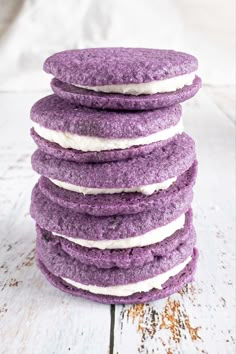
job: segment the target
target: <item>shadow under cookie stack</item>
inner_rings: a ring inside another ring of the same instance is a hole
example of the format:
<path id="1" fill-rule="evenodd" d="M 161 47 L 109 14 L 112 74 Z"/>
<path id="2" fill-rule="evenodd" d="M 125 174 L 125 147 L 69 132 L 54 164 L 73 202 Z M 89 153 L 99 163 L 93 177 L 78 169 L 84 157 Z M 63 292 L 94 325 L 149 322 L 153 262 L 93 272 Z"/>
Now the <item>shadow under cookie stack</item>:
<path id="1" fill-rule="evenodd" d="M 108 304 L 140 303 L 159 299 L 171 295 L 193 280 L 197 261 L 196 236 L 192 221 L 191 205 L 197 170 L 194 140 L 183 131 L 182 112 L 180 103 L 194 96 L 201 86 L 201 80 L 196 74 L 198 63 L 196 58 L 188 54 L 167 50 L 127 48 L 100 48 L 66 51 L 52 55 L 44 63 L 44 70 L 54 76 L 51 85 L 54 94 L 43 98 L 34 104 L 31 111 L 33 126 L 31 134 L 38 147 L 32 157 L 32 167 L 41 176 L 32 193 L 31 214 L 36 223 L 37 237 L 36 246 L 37 260 L 39 267 L 50 283 L 65 292 Z"/>

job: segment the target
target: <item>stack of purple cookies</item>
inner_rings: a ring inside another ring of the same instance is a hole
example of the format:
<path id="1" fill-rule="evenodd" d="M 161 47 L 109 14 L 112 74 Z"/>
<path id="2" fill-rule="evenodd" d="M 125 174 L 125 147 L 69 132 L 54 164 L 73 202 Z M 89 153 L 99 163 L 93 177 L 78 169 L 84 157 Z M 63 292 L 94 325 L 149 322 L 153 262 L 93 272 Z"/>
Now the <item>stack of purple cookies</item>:
<path id="1" fill-rule="evenodd" d="M 102 48 L 66 51 L 53 55 L 45 61 L 44 70 L 54 76 L 51 85 L 54 94 L 43 98 L 34 104 L 31 111 L 33 126 L 31 134 L 38 147 L 32 157 L 32 167 L 41 176 L 32 193 L 31 214 L 36 223 L 37 237 L 36 249 L 39 268 L 53 285 L 68 293 L 104 303 L 138 303 L 160 299 L 178 291 L 187 283 L 193 280 L 197 259 L 196 236 L 192 221 L 191 205 L 197 170 L 194 140 L 183 131 L 182 112 L 180 103 L 194 96 L 201 86 L 201 80 L 196 74 L 198 63 L 196 58 L 188 54 L 167 50 L 124 48 Z"/>

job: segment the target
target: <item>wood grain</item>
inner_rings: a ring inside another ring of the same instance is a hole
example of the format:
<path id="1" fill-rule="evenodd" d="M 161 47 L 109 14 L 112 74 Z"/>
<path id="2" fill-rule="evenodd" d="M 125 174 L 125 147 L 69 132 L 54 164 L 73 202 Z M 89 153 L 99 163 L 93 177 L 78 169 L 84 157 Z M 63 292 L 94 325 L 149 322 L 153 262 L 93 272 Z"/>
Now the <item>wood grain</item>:
<path id="1" fill-rule="evenodd" d="M 194 138 L 197 146 L 199 164 L 199 172 L 197 184 L 195 188 L 194 211 L 194 220 L 197 231 L 200 257 L 195 283 L 187 286 L 179 293 L 161 301 L 143 305 L 116 307 L 115 346 L 115 353 L 129 354 L 138 353 L 232 353 L 235 344 L 234 333 L 235 324 L 233 315 L 234 295 L 235 265 L 234 261 L 235 239 L 234 220 L 235 216 L 234 201 L 234 167 L 233 158 L 235 153 L 234 128 L 232 121 L 226 116 L 207 90 L 202 90 L 198 97 L 184 105 L 184 117 L 186 129 Z M 128 339 L 133 337 L 133 341 Z"/>
<path id="2" fill-rule="evenodd" d="M 34 225 L 28 213 L 31 189 L 37 179 L 30 166 L 30 155 L 35 147 L 29 137 L 29 108 L 39 95 L 21 94 L 0 94 L 1 117 L 0 124 L 1 133 L 0 146 L 0 222 L 1 228 L 0 253 L 0 353 L 48 354 L 55 353 L 109 354 L 158 353 L 174 354 L 181 353 L 233 353 L 235 346 L 234 294 L 235 268 L 234 258 L 235 242 L 235 231 L 234 227 L 235 213 L 234 201 L 235 195 L 235 167 L 234 163 L 235 149 L 232 97 L 229 88 L 212 89 L 208 86 L 197 97 L 184 105 L 184 117 L 186 129 L 196 140 L 199 162 L 199 177 L 195 188 L 194 211 L 194 220 L 197 231 L 200 257 L 195 283 L 186 286 L 181 292 L 163 300 L 143 305 L 123 306 L 108 306 L 90 302 L 64 294 L 50 286 L 36 268 L 34 256 L 35 242 Z"/>

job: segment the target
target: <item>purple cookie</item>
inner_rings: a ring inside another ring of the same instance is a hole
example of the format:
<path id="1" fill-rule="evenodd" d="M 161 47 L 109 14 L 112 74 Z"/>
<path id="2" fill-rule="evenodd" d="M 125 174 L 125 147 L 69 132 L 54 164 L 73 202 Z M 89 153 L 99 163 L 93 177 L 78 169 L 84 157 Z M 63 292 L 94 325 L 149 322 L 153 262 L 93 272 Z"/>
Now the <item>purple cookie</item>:
<path id="1" fill-rule="evenodd" d="M 39 150 L 34 153 L 32 157 L 32 166 L 35 171 L 43 176 L 83 187 L 100 188 L 131 188 L 137 186 L 144 186 L 161 182 L 180 175 L 190 168 L 195 159 L 195 145 L 193 139 L 186 134 L 178 135 L 163 147 L 155 149 L 151 154 L 131 159 L 114 162 L 95 163 L 89 163 L 79 164 L 72 161 L 60 160 Z"/>
<path id="2" fill-rule="evenodd" d="M 54 95 L 50 95 L 41 99 L 35 103 L 31 110 L 31 119 L 41 126 L 54 131 L 67 132 L 81 136 L 97 137 L 108 139 L 134 139 L 147 136 L 167 129 L 178 124 L 182 111 L 180 105 L 146 112 L 144 111 L 137 112 L 105 111 L 90 109 L 83 107 L 78 107 L 65 101 Z M 41 150 L 58 158 L 74 161 L 81 163 L 88 162 L 101 162 L 127 159 L 148 154 L 157 148 L 165 145 L 170 139 L 165 140 L 146 145 L 133 146 L 129 148 L 95 152 L 88 152 L 62 147 L 58 144 L 46 140 L 37 134 L 35 130 L 31 128 L 31 135 L 38 146 Z"/>
<path id="3" fill-rule="evenodd" d="M 134 214 L 106 216 L 97 216 L 86 214 L 82 214 L 72 209 L 68 209 L 53 202 L 44 196 L 37 185 L 33 188 L 30 212 L 33 218 L 40 227 L 49 231 L 68 236 L 81 239 L 98 241 L 101 240 L 117 240 L 142 235 L 152 230 L 170 223 L 188 210 L 192 201 L 192 192 L 190 191 L 184 198 L 180 198 L 176 204 L 169 200 L 162 208 L 152 208 L 148 211 Z"/>
<path id="4" fill-rule="evenodd" d="M 189 98 L 194 96 L 201 86 L 201 82 L 200 78 L 196 77 L 193 83 L 178 90 L 168 93 L 160 93 L 144 95 L 137 97 L 131 95 L 104 93 L 99 93 L 86 89 L 77 87 L 74 85 L 87 86 L 91 88 L 96 86 L 111 85 L 116 85 L 141 84 L 170 79 L 184 75 L 194 73 L 198 67 L 198 62 L 196 58 L 189 54 L 168 50 L 137 48 L 92 48 L 94 49 L 70 50 L 54 54 L 45 61 L 44 66 L 44 70 L 55 77 L 52 81 L 51 85 L 55 94 L 66 100 L 76 104 L 94 108 L 125 110 L 147 110 L 170 106 L 184 101 Z"/>
<path id="5" fill-rule="evenodd" d="M 49 142 L 38 135 L 32 127 L 31 131 L 31 135 L 36 144 L 40 150 L 59 159 L 63 159 L 80 163 L 95 162 L 104 162 L 124 160 L 140 156 L 144 156 L 150 153 L 156 149 L 161 147 L 165 145 L 170 142 L 171 138 L 166 140 L 146 145 L 138 146 L 131 147 L 131 148 L 106 151 L 94 152 L 84 152 L 73 149 L 67 149 L 62 147 L 56 143 Z"/>
<path id="6" fill-rule="evenodd" d="M 189 242 L 189 241 L 182 243 L 170 253 L 163 256 L 154 257 L 152 261 L 141 266 L 126 268 L 120 268 L 116 267 L 108 268 L 99 268 L 94 265 L 88 265 L 81 262 L 80 259 L 72 257 L 61 248 L 57 247 L 51 247 L 50 243 L 46 242 L 41 242 L 41 238 L 37 238 L 36 243 L 36 251 L 40 259 L 51 273 L 59 277 L 64 277 L 86 285 L 93 285 L 103 287 L 122 285 L 140 282 L 166 272 L 175 267 L 179 264 L 184 262 L 193 252 L 193 242 Z"/>
<path id="7" fill-rule="evenodd" d="M 176 182 L 166 190 L 163 190 L 153 194 L 150 196 L 146 196 L 140 193 L 122 193 L 110 195 L 89 195 L 85 196 L 79 193 L 71 192 L 58 187 L 45 177 L 41 177 L 39 181 L 39 188 L 45 196 L 54 202 L 66 208 L 72 209 L 81 213 L 86 213 L 97 216 L 122 214 L 133 214 L 150 210 L 153 208 L 162 210 L 171 204 L 174 208 L 179 209 L 181 203 L 191 203 L 192 197 L 192 188 L 195 182 L 197 173 L 197 162 L 195 161 L 191 168 L 182 175 L 178 177 Z"/>
<path id="8" fill-rule="evenodd" d="M 46 244 L 42 247 L 47 247 L 51 249 L 51 253 L 57 253 L 62 250 L 73 258 L 77 259 L 82 263 L 89 265 L 94 265 L 100 268 L 110 268 L 114 267 L 123 268 L 128 268 L 142 266 L 147 263 L 153 262 L 155 257 L 159 257 L 170 254 L 182 244 L 187 243 L 194 246 L 196 241 L 196 234 L 192 222 L 192 210 L 186 213 L 186 218 L 184 228 L 175 232 L 173 235 L 162 241 L 155 244 L 143 247 L 110 250 L 108 249 L 102 250 L 95 248 L 88 248 L 77 245 L 61 237 L 55 236 L 50 232 L 43 229 L 37 226 L 37 235 L 39 243 Z"/>
<path id="9" fill-rule="evenodd" d="M 89 48 L 91 49 L 68 50 L 54 54 L 47 59 L 44 64 L 44 70 L 64 82 L 71 84 L 76 84 L 86 86 L 95 86 L 120 84 L 141 83 L 167 79 L 186 74 L 196 71 L 198 67 L 198 62 L 196 58 L 188 54 L 171 50 L 150 49 L 142 48 Z"/>
<path id="10" fill-rule="evenodd" d="M 197 263 L 198 255 L 197 249 L 194 249 L 192 261 L 178 274 L 174 277 L 171 277 L 163 286 L 163 290 L 158 290 L 154 289 L 148 292 L 137 293 L 126 297 L 108 296 L 94 294 L 90 292 L 75 288 L 64 282 L 61 278 L 57 277 L 50 272 L 45 266 L 39 258 L 37 258 L 39 268 L 45 276 L 50 283 L 59 289 L 67 293 L 77 296 L 83 297 L 93 301 L 95 301 L 106 304 L 124 304 L 143 303 L 161 299 L 179 291 L 186 284 L 193 281 Z"/>
<path id="11" fill-rule="evenodd" d="M 83 136 L 106 138 L 112 139 L 129 138 L 129 139 L 143 137 L 153 134 L 171 127 L 175 125 L 179 122 L 182 112 L 181 105 L 176 105 L 171 107 L 145 112 L 131 112 L 96 110 L 87 108 L 82 106 L 78 107 L 63 100 L 55 95 L 51 95 L 43 98 L 36 102 L 31 109 L 31 119 L 42 126 L 51 130 L 66 132 Z"/>
<path id="12" fill-rule="evenodd" d="M 76 87 L 70 84 L 66 83 L 54 78 L 51 82 L 51 88 L 55 94 L 63 99 L 76 105 L 82 105 L 88 107 L 97 109 L 124 110 L 149 110 L 172 106 L 185 101 L 195 96 L 201 87 L 201 79 L 196 75 L 192 85 L 184 86 L 184 87 L 173 92 L 163 93 L 159 93 L 151 95 L 144 95 L 136 96 L 108 93 L 101 93 Z"/>

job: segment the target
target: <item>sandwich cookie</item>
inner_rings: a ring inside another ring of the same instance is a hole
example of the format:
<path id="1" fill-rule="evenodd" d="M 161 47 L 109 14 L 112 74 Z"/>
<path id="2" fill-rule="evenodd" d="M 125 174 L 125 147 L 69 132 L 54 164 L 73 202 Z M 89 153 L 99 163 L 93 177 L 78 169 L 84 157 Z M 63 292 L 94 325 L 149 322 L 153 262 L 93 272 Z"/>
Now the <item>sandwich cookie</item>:
<path id="1" fill-rule="evenodd" d="M 148 154 L 159 146 L 163 146 L 178 134 L 183 133 L 182 110 L 180 105 L 170 107 L 157 110 L 136 112 L 130 112 L 94 110 L 84 107 L 78 107 L 65 101 L 54 95 L 50 95 L 39 100 L 31 109 L 31 118 L 33 122 L 33 127 L 31 134 L 36 143 L 42 151 L 53 155 L 58 158 L 61 158 L 78 162 L 87 162 L 108 161 L 132 158 L 136 156 Z"/>
<path id="2" fill-rule="evenodd" d="M 184 243 L 170 253 L 159 257 L 154 257 L 153 261 L 137 267 L 125 268 L 111 267 L 113 268 L 101 268 L 91 265 L 87 265 L 83 263 L 78 259 L 72 257 L 60 248 L 56 253 L 55 249 L 50 247 L 49 243 L 45 242 L 41 243 L 41 239 L 38 237 L 36 247 L 38 256 L 50 272 L 57 276 L 73 280 L 83 285 L 100 287 L 104 288 L 123 285 L 139 283 L 163 273 L 167 272 L 178 265 L 185 262 L 184 266 L 186 266 L 190 259 L 193 253 L 193 246 L 188 242 Z M 127 293 L 124 288 L 124 292 L 120 292 L 120 296 L 124 295 L 125 296 L 131 295 L 131 293 Z M 107 291 L 106 295 L 117 295 L 111 290 L 110 294 Z M 133 293 L 138 292 L 142 289 L 137 287 Z M 100 289 L 98 293 L 102 294 L 104 289 Z"/>
<path id="3" fill-rule="evenodd" d="M 197 172 L 197 164 L 196 160 L 189 169 L 177 178 L 176 182 L 171 185 L 168 189 L 160 191 L 149 196 L 147 196 L 141 193 L 120 193 L 114 194 L 84 195 L 80 193 L 72 192 L 64 189 L 57 186 L 47 178 L 41 177 L 39 181 L 39 187 L 41 191 L 47 198 L 56 203 L 71 210 L 72 209 L 80 213 L 85 213 L 97 216 L 104 216 L 120 214 L 120 215 L 133 214 L 152 209 L 167 209 L 167 206 L 171 204 L 173 208 L 178 209 L 183 202 L 191 200 L 192 196 L 192 189 L 195 183 Z"/>
<path id="4" fill-rule="evenodd" d="M 153 152 L 147 155 L 131 159 L 114 162 L 107 162 L 95 164 L 93 163 L 87 163 L 81 164 L 65 160 L 60 160 L 39 150 L 34 153 L 32 157 L 32 165 L 34 170 L 38 173 L 50 179 L 56 185 L 63 189 L 86 195 L 110 194 L 125 193 L 140 193 L 146 195 L 150 195 L 158 191 L 168 189 L 176 180 L 180 175 L 190 168 L 195 159 L 195 146 L 194 142 L 186 133 L 178 135 L 163 147 L 155 149 Z"/>
<path id="5" fill-rule="evenodd" d="M 106 304 L 131 304 L 144 303 L 153 301 L 161 299 L 169 296 L 181 290 L 183 286 L 190 282 L 194 281 L 194 274 L 195 274 L 198 256 L 198 252 L 197 249 L 194 249 L 192 260 L 187 264 L 185 268 L 176 275 L 174 277 L 170 277 L 162 286 L 161 290 L 157 289 L 153 289 L 149 291 L 145 292 L 136 293 L 132 295 L 123 297 L 119 296 L 99 295 L 73 286 L 61 278 L 56 276 L 47 269 L 44 265 L 38 257 L 37 259 L 39 268 L 51 284 L 56 287 L 60 290 L 75 296 L 79 296 L 85 298 L 89 300 L 95 301 Z"/>
<path id="6" fill-rule="evenodd" d="M 107 298 L 107 302 L 112 302 L 118 300 L 129 302 L 131 295 L 137 300 L 137 295 L 144 295 L 149 292 L 155 290 L 161 291 L 167 287 L 167 284 L 171 284 L 171 287 L 185 284 L 190 277 L 186 277 L 184 283 L 179 281 L 179 276 L 181 279 L 184 272 L 190 267 L 192 276 L 196 260 L 197 252 L 188 243 L 184 243 L 170 254 L 160 257 L 155 257 L 153 261 L 146 264 L 140 267 L 132 267 L 127 269 L 123 269 L 115 267 L 106 269 L 86 265 L 82 263 L 77 259 L 73 258 L 61 249 L 56 252 L 53 248 L 47 247 L 48 243 L 40 243 L 41 239 L 37 238 L 37 242 L 36 249 L 38 262 L 43 272 L 50 275 L 49 279 L 55 277 L 59 283 L 74 290 L 80 296 L 83 289 L 84 295 L 91 294 L 94 298 L 101 299 Z"/>
<path id="7" fill-rule="evenodd" d="M 190 206 L 192 199 L 184 200 L 178 205 L 178 209 L 170 205 L 162 209 L 153 210 L 136 214 L 99 217 L 86 214 L 81 214 L 53 203 L 41 193 L 37 184 L 32 192 L 31 215 L 41 229 L 49 231 L 55 239 L 67 241 L 73 246 L 80 246 L 84 249 L 90 249 L 107 250 L 107 254 L 113 255 L 115 249 L 120 251 L 116 254 L 120 254 L 122 249 L 130 251 L 131 248 L 139 248 L 157 244 L 154 249 L 158 248 L 162 241 L 164 245 L 175 233 L 175 235 L 172 239 L 180 239 L 187 234 L 192 227 L 192 222 L 191 213 L 185 214 Z M 117 260 L 127 266 L 127 257 L 121 258 Z M 110 263 L 105 259 L 101 259 L 107 264 Z M 146 253 L 150 253 L 149 248 Z M 90 254 L 94 253 L 91 250 Z"/>
<path id="8" fill-rule="evenodd" d="M 93 242 L 94 247 L 85 247 L 74 242 L 82 239 L 72 238 L 67 238 L 64 236 L 60 236 L 56 233 L 48 231 L 37 225 L 36 229 L 39 242 L 43 242 L 55 252 L 62 250 L 72 257 L 77 259 L 82 263 L 89 265 L 94 265 L 99 268 L 110 268 L 114 267 L 123 268 L 137 267 L 153 261 L 155 257 L 163 256 L 170 253 L 184 243 L 187 243 L 194 246 L 196 241 L 196 234 L 192 222 L 192 212 L 191 210 L 182 216 L 184 216 L 184 226 L 176 231 L 170 236 L 165 238 L 158 242 L 151 240 L 153 242 L 157 242 L 147 246 L 128 248 L 116 249 L 102 249 L 96 248 L 96 246 L 100 247 L 99 243 L 103 243 L 102 247 L 104 247 L 105 242 L 109 245 L 112 243 L 99 241 Z M 114 246 L 120 245 L 119 240 L 111 240 Z M 124 247 L 126 239 L 121 239 Z M 150 235 L 146 234 L 142 238 L 144 239 Z M 127 246 L 130 246 L 130 239 L 129 237 L 128 242 Z M 159 232 L 160 228 L 156 230 L 158 235 Z M 133 239 L 142 237 L 132 237 Z"/>
<path id="9" fill-rule="evenodd" d="M 54 54 L 45 61 L 44 66 L 44 70 L 54 76 L 51 85 L 53 92 L 64 99 L 79 105 L 95 108 L 123 110 L 147 110 L 170 106 L 184 101 L 194 96 L 201 86 L 201 79 L 195 75 L 198 68 L 198 63 L 196 58 L 188 54 L 171 50 L 148 49 L 142 48 L 90 48 L 92 49 L 74 50 L 70 50 Z"/>
<path id="10" fill-rule="evenodd" d="M 201 87 L 202 83 L 200 77 L 196 76 L 193 80 L 192 84 L 184 87 L 173 92 L 153 94 L 151 95 L 142 95 L 138 96 L 115 94 L 112 93 L 106 94 L 83 89 L 71 85 L 54 78 L 51 82 L 51 88 L 55 94 L 63 99 L 76 105 L 82 105 L 96 109 L 136 111 L 137 110 L 149 110 L 167 107 L 183 102 L 195 96 Z"/>

